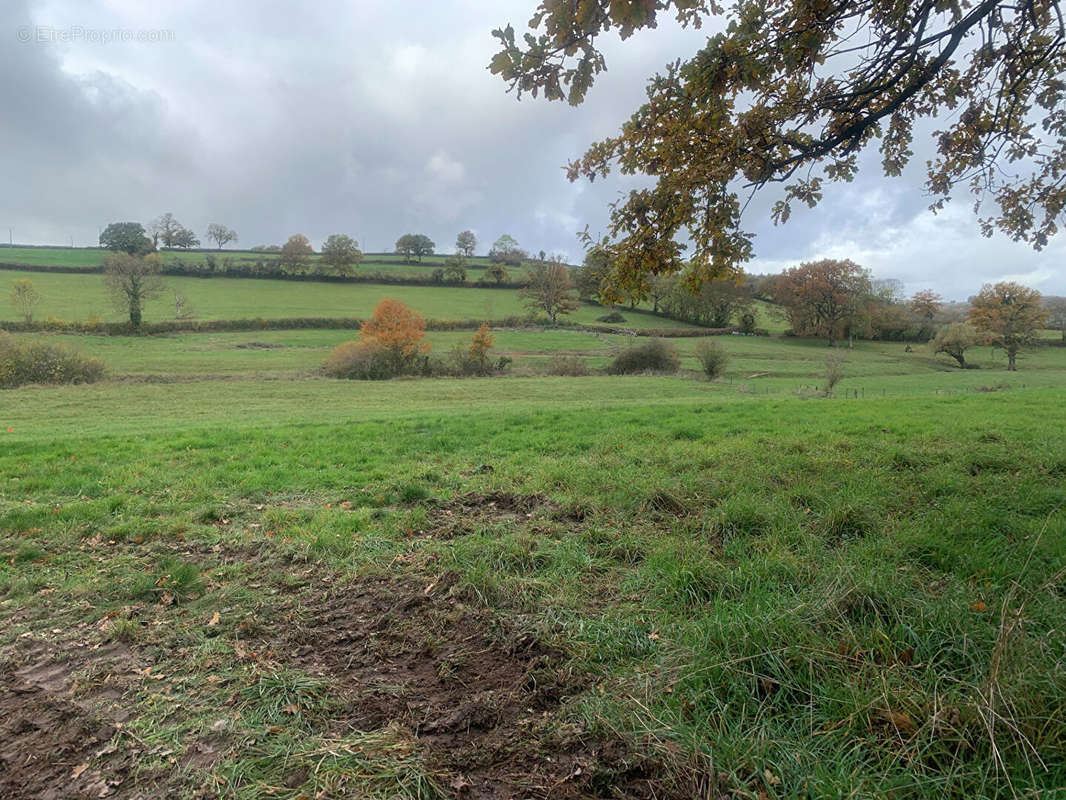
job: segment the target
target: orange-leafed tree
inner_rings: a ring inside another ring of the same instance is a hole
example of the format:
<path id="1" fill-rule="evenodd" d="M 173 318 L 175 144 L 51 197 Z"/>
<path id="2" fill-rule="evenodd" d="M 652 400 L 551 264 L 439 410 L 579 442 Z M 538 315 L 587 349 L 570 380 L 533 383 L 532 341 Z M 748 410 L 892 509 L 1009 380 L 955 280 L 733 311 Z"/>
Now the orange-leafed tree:
<path id="1" fill-rule="evenodd" d="M 823 336 L 831 346 L 840 337 L 853 335 L 867 313 L 872 289 L 868 271 L 849 260 L 824 259 L 819 261 L 804 263 L 797 267 L 786 270 L 772 283 L 774 300 L 784 308 L 795 334 Z"/>
<path id="2" fill-rule="evenodd" d="M 1008 358 L 1008 370 L 1016 371 L 1016 357 L 1021 348 L 1033 342 L 1046 323 L 1048 315 L 1042 304 L 1040 292 L 1013 282 L 1001 282 L 994 285 L 985 284 L 977 295 L 971 300 L 970 320 L 976 329 L 987 337 L 990 343 L 1005 350 Z"/>
<path id="3" fill-rule="evenodd" d="M 494 339 L 486 323 L 482 323 L 474 335 L 469 346 L 469 351 L 471 358 L 477 366 L 478 372 L 483 375 L 488 373 L 488 353 L 494 346 Z"/>
<path id="4" fill-rule="evenodd" d="M 425 322 L 422 317 L 404 304 L 391 298 L 386 298 L 377 304 L 371 318 L 362 325 L 360 332 L 360 341 L 374 341 L 383 349 L 398 371 L 407 366 L 417 357 L 429 352 L 431 345 L 425 339 Z"/>
<path id="5" fill-rule="evenodd" d="M 927 323 L 932 321 L 940 310 L 943 304 L 943 299 L 939 294 L 930 290 L 921 290 L 914 293 L 910 299 L 910 310 L 917 316 Z"/>

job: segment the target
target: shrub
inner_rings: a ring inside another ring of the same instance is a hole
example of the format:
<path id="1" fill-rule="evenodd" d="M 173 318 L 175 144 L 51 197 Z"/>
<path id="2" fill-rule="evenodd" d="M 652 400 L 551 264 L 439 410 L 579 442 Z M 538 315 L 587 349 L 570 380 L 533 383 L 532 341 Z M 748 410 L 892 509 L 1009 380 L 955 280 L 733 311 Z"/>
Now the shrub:
<path id="1" fill-rule="evenodd" d="M 844 373 L 844 365 L 846 361 L 846 356 L 842 353 L 838 351 L 832 351 L 827 356 L 825 364 L 825 380 L 824 395 L 831 396 L 834 388 L 843 377 Z"/>
<path id="2" fill-rule="evenodd" d="M 48 383 L 57 384 L 93 382 L 100 379 L 105 371 L 102 361 L 87 357 L 65 346 L 42 341 L 18 342 L 9 334 L 0 331 L 0 388 L 11 388 L 32 383 Z"/>
<path id="3" fill-rule="evenodd" d="M 473 357 L 468 349 L 461 344 L 456 344 L 447 354 L 439 358 L 433 358 L 427 362 L 425 372 L 427 376 L 466 377 L 485 374 L 482 370 L 480 362 Z"/>
<path id="4" fill-rule="evenodd" d="M 423 373 L 428 376 L 455 376 L 459 377 L 488 376 L 503 372 L 507 369 L 511 362 L 511 358 L 503 357 L 493 360 L 489 354 L 494 345 L 494 340 L 486 324 L 482 324 L 475 333 L 469 345 L 465 347 L 461 344 L 456 344 L 445 357 L 425 361 Z"/>
<path id="5" fill-rule="evenodd" d="M 675 344 L 662 339 L 653 339 L 643 344 L 630 347 L 615 357 L 607 368 L 608 374 L 615 375 L 634 374 L 648 372 L 676 373 L 680 366 L 680 360 Z"/>
<path id="6" fill-rule="evenodd" d="M 430 350 L 430 345 L 424 338 L 426 325 L 423 318 L 404 304 L 391 298 L 386 298 L 378 303 L 371 318 L 362 325 L 360 331 L 360 339 L 365 342 L 374 341 L 393 363 L 392 372 L 398 374 L 409 368 L 418 356 L 422 356 Z"/>
<path id="7" fill-rule="evenodd" d="M 10 297 L 11 304 L 16 310 L 26 323 L 32 323 L 35 307 L 41 302 L 41 296 L 34 286 L 33 282 L 27 279 L 19 279 L 14 281 Z"/>
<path id="8" fill-rule="evenodd" d="M 340 344 L 331 353 L 324 366 L 325 373 L 332 377 L 347 379 L 374 380 L 385 380 L 397 374 L 396 364 L 383 347 L 374 340 L 368 341 L 351 341 Z"/>
<path id="9" fill-rule="evenodd" d="M 475 363 L 480 374 L 488 374 L 489 370 L 489 364 L 488 353 L 494 346 L 494 338 L 490 332 L 486 323 L 482 323 L 474 335 L 469 346 L 469 357 Z"/>
<path id="10" fill-rule="evenodd" d="M 572 356 L 554 355 L 549 364 L 548 371 L 548 375 L 576 377 L 587 376 L 589 373 L 589 369 L 583 360 L 576 356 Z"/>
<path id="11" fill-rule="evenodd" d="M 742 313 L 740 319 L 740 327 L 742 332 L 746 334 L 755 334 L 757 329 L 756 326 L 756 317 L 752 312 L 748 311 Z"/>
<path id="12" fill-rule="evenodd" d="M 617 311 L 612 311 L 609 313 L 596 319 L 597 322 L 608 323 L 622 323 L 626 321 L 625 317 Z"/>
<path id="13" fill-rule="evenodd" d="M 696 344 L 695 353 L 705 374 L 712 379 L 720 377 L 724 372 L 728 359 L 728 355 L 723 346 L 719 343 L 710 339 L 702 339 Z"/>

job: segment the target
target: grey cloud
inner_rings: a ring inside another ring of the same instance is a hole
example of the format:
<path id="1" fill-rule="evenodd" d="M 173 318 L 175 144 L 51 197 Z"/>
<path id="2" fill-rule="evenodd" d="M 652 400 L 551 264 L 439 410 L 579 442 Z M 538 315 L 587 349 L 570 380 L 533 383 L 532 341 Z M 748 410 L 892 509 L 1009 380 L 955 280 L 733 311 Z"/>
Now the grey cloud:
<path id="1" fill-rule="evenodd" d="M 580 256 L 577 230 L 605 231 L 607 204 L 640 180 L 618 177 L 593 184 L 567 182 L 562 167 L 592 141 L 612 134 L 642 100 L 645 79 L 668 61 L 694 52 L 708 32 L 680 31 L 672 24 L 607 47 L 609 70 L 580 109 L 533 99 L 517 100 L 484 68 L 495 49 L 489 30 L 507 22 L 523 25 L 536 1 L 423 3 L 410 0 L 311 3 L 196 0 L 164 9 L 132 0 L 19 0 L 0 37 L 1 101 L 0 168 L 17 191 L 0 198 L 0 226 L 12 225 L 20 241 L 92 243 L 100 225 L 119 218 L 148 220 L 167 210 L 202 233 L 208 222 L 221 221 L 237 229 L 244 245 L 278 242 L 299 230 L 318 243 L 332 232 L 348 232 L 372 250 L 387 249 L 404 231 L 426 232 L 443 248 L 450 247 L 458 230 L 475 229 L 484 247 L 505 231 L 528 247 Z M 904 280 L 965 297 L 983 280 L 1006 275 L 1028 275 L 1045 290 L 1066 293 L 1063 276 L 1054 266 L 1060 247 L 1040 255 L 1013 243 L 980 239 L 964 207 L 936 219 L 924 211 L 920 170 L 894 182 L 880 178 L 874 153 L 859 181 L 830 191 L 819 209 L 798 211 L 786 227 L 768 225 L 765 198 L 752 206 L 749 222 L 758 236 L 755 270 L 839 251 Z M 55 45 L 16 43 L 16 26 L 34 24 L 174 31 L 171 42 Z"/>

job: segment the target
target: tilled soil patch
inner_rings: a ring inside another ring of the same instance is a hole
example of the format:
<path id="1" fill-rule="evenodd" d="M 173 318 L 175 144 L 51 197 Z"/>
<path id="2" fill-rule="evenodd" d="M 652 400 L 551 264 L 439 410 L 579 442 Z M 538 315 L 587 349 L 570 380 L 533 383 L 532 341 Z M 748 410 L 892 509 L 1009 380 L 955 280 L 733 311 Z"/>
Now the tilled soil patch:
<path id="1" fill-rule="evenodd" d="M 584 681 L 567 671 L 559 654 L 530 637 L 502 627 L 491 611 L 467 603 L 449 590 L 454 575 L 427 586 L 385 580 L 369 581 L 331 590 L 327 596 L 301 608 L 284 643 L 275 647 L 275 658 L 284 659 L 287 652 L 298 667 L 329 679 L 341 696 L 344 712 L 334 716 L 335 724 L 364 731 L 400 724 L 410 730 L 422 746 L 425 764 L 457 797 L 487 800 L 509 798 L 672 797 L 658 778 L 659 765 L 618 743 L 583 737 L 577 729 L 560 724 L 556 716 L 568 698 L 582 690 Z"/>

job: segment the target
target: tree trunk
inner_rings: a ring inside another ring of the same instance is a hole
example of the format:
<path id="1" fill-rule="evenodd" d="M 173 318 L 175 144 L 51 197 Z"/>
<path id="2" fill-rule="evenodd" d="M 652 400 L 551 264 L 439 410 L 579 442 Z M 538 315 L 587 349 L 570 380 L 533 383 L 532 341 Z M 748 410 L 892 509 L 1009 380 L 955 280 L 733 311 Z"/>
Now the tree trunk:
<path id="1" fill-rule="evenodd" d="M 133 327 L 139 327 L 142 320 L 142 312 L 139 303 L 131 303 L 129 314 L 130 322 Z"/>
<path id="2" fill-rule="evenodd" d="M 1008 371 L 1016 371 L 1016 351 L 1012 350 L 1007 350 L 1008 360 Z"/>

